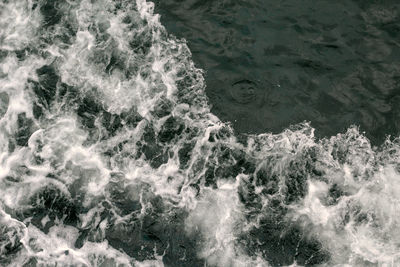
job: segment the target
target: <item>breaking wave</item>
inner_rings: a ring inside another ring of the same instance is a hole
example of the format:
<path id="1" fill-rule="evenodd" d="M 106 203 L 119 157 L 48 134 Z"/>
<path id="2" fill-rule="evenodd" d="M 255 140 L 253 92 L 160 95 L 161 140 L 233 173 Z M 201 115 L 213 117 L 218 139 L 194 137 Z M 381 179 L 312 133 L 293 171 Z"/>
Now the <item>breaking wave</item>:
<path id="1" fill-rule="evenodd" d="M 168 34 L 159 21 L 159 15 L 153 14 L 154 4 L 145 0 L 127 1 L 122 0 L 12 1 L 1 0 L 0 8 L 0 264 L 14 266 L 306 266 L 314 265 L 397 266 L 400 261 L 400 139 L 387 140 L 380 147 L 372 147 L 368 139 L 353 126 L 341 134 L 326 139 L 315 139 L 313 128 L 307 123 L 292 126 L 279 134 L 244 135 L 235 133 L 230 125 L 222 122 L 209 111 L 202 71 L 194 66 L 186 42 Z"/>

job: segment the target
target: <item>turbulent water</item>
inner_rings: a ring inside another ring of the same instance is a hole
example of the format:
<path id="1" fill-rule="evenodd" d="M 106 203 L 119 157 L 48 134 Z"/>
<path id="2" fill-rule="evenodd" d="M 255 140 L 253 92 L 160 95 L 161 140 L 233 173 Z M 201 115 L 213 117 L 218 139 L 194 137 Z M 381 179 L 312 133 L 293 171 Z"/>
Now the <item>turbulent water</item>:
<path id="1" fill-rule="evenodd" d="M 159 21 L 159 16 L 153 13 L 154 4 L 145 0 L 129 1 L 120 0 L 16 1 L 1 0 L 0 8 L 0 265 L 9 266 L 326 266 L 399 266 L 400 260 L 400 139 L 391 139 L 376 147 L 355 127 L 351 127 L 344 133 L 321 139 L 314 137 L 314 129 L 307 123 L 294 125 L 278 134 L 243 135 L 235 133 L 230 124 L 221 122 L 210 110 L 206 96 L 203 72 L 195 67 L 185 41 L 168 34 Z M 251 82 L 242 81 L 234 86 L 245 87 Z"/>

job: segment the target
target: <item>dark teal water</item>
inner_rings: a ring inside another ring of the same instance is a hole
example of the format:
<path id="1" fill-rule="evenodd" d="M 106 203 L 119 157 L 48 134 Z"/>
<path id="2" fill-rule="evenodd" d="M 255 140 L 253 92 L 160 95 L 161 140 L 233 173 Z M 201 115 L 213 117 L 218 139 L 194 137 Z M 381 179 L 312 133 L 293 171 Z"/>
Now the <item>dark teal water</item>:
<path id="1" fill-rule="evenodd" d="M 394 138 L 376 146 L 388 135 L 398 135 L 400 65 L 399 60 L 399 4 L 393 1 L 358 2 L 348 1 L 157 1 L 155 5 L 147 0 L 62 0 L 0 1 L 0 266 L 173 267 L 367 266 L 400 266 L 400 138 Z M 351 124 L 359 125 L 364 134 Z"/>
<path id="2" fill-rule="evenodd" d="M 206 71 L 207 94 L 213 107 L 212 111 L 225 121 L 230 121 L 238 132 L 262 133 L 271 131 L 277 133 L 292 124 L 308 121 L 315 127 L 317 136 L 330 136 L 343 131 L 353 124 L 359 126 L 374 143 L 379 143 L 388 135 L 399 134 L 400 104 L 400 5 L 398 1 L 363 1 L 341 0 L 337 1 L 255 0 L 246 1 L 234 0 L 207 1 L 199 0 L 163 0 L 156 3 L 156 11 L 161 14 L 161 21 L 170 33 L 186 39 L 191 50 L 195 64 Z"/>

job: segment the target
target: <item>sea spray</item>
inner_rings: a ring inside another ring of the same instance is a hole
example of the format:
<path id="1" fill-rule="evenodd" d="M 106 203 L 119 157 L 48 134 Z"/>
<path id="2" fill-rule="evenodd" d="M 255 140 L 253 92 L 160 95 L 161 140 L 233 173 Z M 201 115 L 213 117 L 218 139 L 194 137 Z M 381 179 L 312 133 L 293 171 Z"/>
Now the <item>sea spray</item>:
<path id="1" fill-rule="evenodd" d="M 0 264 L 8 266 L 48 266 L 63 265 L 86 266 L 212 266 L 342 265 L 363 266 L 369 264 L 394 265 L 399 262 L 399 224 L 397 216 L 399 209 L 399 143 L 397 139 L 387 141 L 380 147 L 371 147 L 369 140 L 353 126 L 344 133 L 318 141 L 314 136 L 314 129 L 307 123 L 292 126 L 279 134 L 241 135 L 209 112 L 202 71 L 195 67 L 186 43 L 168 34 L 153 11 L 154 4 L 144 1 L 83 1 L 5 1 L 1 2 L 0 67 Z"/>

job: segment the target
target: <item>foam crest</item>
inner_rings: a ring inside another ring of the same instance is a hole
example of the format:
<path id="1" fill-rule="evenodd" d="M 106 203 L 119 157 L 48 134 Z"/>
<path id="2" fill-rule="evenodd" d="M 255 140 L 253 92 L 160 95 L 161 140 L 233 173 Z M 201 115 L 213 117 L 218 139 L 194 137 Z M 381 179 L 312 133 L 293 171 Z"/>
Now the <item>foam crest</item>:
<path id="1" fill-rule="evenodd" d="M 369 140 L 354 127 L 331 138 L 317 140 L 309 123 L 292 126 L 279 134 L 241 135 L 211 113 L 204 90 L 203 72 L 195 67 L 186 43 L 168 34 L 153 11 L 155 4 L 144 1 L 81 1 L 6 2 L 0 6 L 10 14 L 1 19 L 0 89 L 0 232 L 1 264 L 42 266 L 63 265 L 87 266 L 277 266 L 394 264 L 399 262 L 399 222 L 396 215 L 399 211 L 399 140 L 389 140 L 380 147 L 371 147 Z"/>

